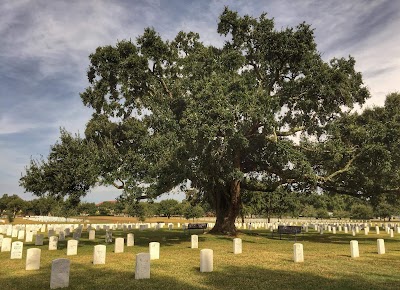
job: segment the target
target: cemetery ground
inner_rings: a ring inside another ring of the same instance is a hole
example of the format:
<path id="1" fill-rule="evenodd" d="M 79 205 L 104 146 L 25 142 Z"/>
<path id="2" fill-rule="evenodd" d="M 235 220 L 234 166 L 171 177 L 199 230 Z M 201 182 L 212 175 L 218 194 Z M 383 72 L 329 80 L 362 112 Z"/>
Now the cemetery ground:
<path id="1" fill-rule="evenodd" d="M 400 281 L 400 234 L 395 234 L 393 239 L 383 230 L 378 236 L 373 229 L 366 236 L 362 230 L 354 237 L 351 232 L 347 233 L 341 232 L 336 233 L 326 232 L 322 235 L 310 228 L 309 232 L 301 234 L 297 237 L 297 242 L 304 245 L 304 263 L 293 263 L 293 250 L 294 236 L 283 235 L 281 241 L 276 233 L 273 237 L 270 231 L 265 229 L 249 230 L 240 230 L 238 237 L 242 239 L 243 247 L 243 254 L 233 254 L 232 241 L 234 237 L 204 234 L 202 230 L 193 230 L 189 233 L 175 227 L 171 231 L 166 228 L 157 230 L 151 229 L 143 230 L 135 229 L 126 231 L 113 229 L 113 239 L 120 237 L 126 238 L 127 233 L 134 233 L 134 247 L 125 247 L 123 253 L 114 253 L 114 242 L 106 245 L 106 265 L 93 265 L 93 246 L 98 245 L 105 245 L 105 230 L 96 230 L 96 240 L 88 240 L 88 232 L 84 230 L 78 245 L 78 254 L 74 256 L 67 256 L 67 241 L 59 241 L 57 251 L 48 251 L 48 238 L 46 237 L 43 246 L 35 246 L 34 243 L 24 242 L 23 259 L 10 260 L 10 252 L 0 252 L 0 289 L 8 290 L 33 289 L 49 289 L 52 259 L 67 258 L 71 260 L 69 289 L 230 289 L 399 289 Z M 135 254 L 149 252 L 149 242 L 160 242 L 160 260 L 151 260 L 151 279 L 135 280 Z M 39 270 L 25 271 L 26 250 L 30 248 L 41 248 L 41 266 Z M 200 249 L 213 249 L 214 257 L 214 272 L 200 273 Z M 350 240 L 358 240 L 360 254 L 359 258 L 350 258 Z M 377 255 L 377 238 L 385 240 L 386 254 Z M 191 249 L 191 234 L 197 234 L 199 238 L 198 249 Z M 164 222 L 177 222 L 171 219 Z"/>

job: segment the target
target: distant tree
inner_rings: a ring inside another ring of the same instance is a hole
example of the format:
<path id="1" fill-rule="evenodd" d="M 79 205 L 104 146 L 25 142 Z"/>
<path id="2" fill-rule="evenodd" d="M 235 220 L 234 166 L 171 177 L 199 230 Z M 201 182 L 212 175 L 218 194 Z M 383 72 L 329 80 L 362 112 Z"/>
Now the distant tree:
<path id="1" fill-rule="evenodd" d="M 96 214 L 97 210 L 96 204 L 92 202 L 81 202 L 78 207 L 78 213 L 82 215 L 83 214 L 87 215 L 91 215 L 91 216 Z"/>
<path id="2" fill-rule="evenodd" d="M 339 210 L 334 210 L 333 213 L 333 217 L 340 219 L 345 218 L 349 218 L 350 216 L 350 212 L 345 210 L 337 209 Z"/>
<path id="3" fill-rule="evenodd" d="M 97 206 L 97 210 L 98 210 L 100 215 L 114 215 L 116 207 L 116 203 L 108 201 L 104 201 L 106 202 L 103 202 Z"/>
<path id="4" fill-rule="evenodd" d="M 183 214 L 186 219 L 193 219 L 193 221 L 197 218 L 203 217 L 205 213 L 203 209 L 200 205 L 196 205 L 192 206 L 190 203 L 187 203 L 183 204 Z"/>
<path id="5" fill-rule="evenodd" d="M 309 204 L 305 204 L 303 207 L 302 212 L 301 210 L 301 215 L 305 217 L 315 217 L 317 216 L 317 212 L 313 205 Z"/>
<path id="6" fill-rule="evenodd" d="M 320 219 L 326 219 L 330 217 L 328 211 L 326 209 L 320 208 L 321 209 L 317 209 L 316 213 L 316 217 Z"/>
<path id="7" fill-rule="evenodd" d="M 372 218 L 374 214 L 373 213 L 373 209 L 370 205 L 362 204 L 356 204 L 352 206 L 351 211 L 351 218 L 356 219 L 358 219 L 367 220 Z"/>
<path id="8" fill-rule="evenodd" d="M 398 199 L 391 202 L 389 201 L 387 196 L 386 195 L 382 195 L 378 198 L 378 202 L 375 203 L 374 210 L 374 215 L 377 217 L 382 218 L 385 220 L 387 217 L 390 221 L 393 216 L 398 215 L 399 215 L 400 212 L 399 203 Z"/>
<path id="9" fill-rule="evenodd" d="M 11 214 L 13 218 L 19 213 L 23 211 L 27 206 L 27 202 L 22 199 L 17 195 L 12 195 L 4 194 L 0 200 L 0 209 L 2 212 L 7 211 Z"/>
<path id="10" fill-rule="evenodd" d="M 139 221 L 144 222 L 149 215 L 149 213 L 147 210 L 146 203 L 142 202 L 137 202 L 129 205 L 128 210 L 128 214 L 137 218 L 138 218 Z"/>
<path id="11" fill-rule="evenodd" d="M 158 209 L 159 214 L 162 216 L 167 216 L 169 219 L 172 215 L 176 215 L 178 213 L 179 209 L 179 203 L 177 200 L 171 199 L 168 199 L 160 201 Z"/>
<path id="12" fill-rule="evenodd" d="M 32 201 L 33 207 L 33 209 L 36 215 L 39 215 L 44 216 L 49 214 L 52 210 L 58 203 L 58 201 L 55 197 L 47 196 L 43 196 L 41 197 Z"/>

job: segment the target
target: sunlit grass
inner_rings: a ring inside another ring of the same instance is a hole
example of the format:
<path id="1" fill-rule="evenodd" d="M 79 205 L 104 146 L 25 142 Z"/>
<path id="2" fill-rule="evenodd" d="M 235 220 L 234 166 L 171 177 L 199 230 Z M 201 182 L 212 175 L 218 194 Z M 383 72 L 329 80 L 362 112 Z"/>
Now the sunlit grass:
<path id="1" fill-rule="evenodd" d="M 400 277 L 400 235 L 393 238 L 384 233 L 376 235 L 372 230 L 368 236 L 360 233 L 355 238 L 350 234 L 339 234 L 326 233 L 322 235 L 312 232 L 298 236 L 297 240 L 304 245 L 305 263 L 294 263 L 292 259 L 294 238 L 285 235 L 282 240 L 265 230 L 243 231 L 238 235 L 243 241 L 243 254 L 233 255 L 232 237 L 204 234 L 200 231 L 191 232 L 199 235 L 199 249 L 190 249 L 190 235 L 179 229 L 171 230 L 130 230 L 135 236 L 135 247 L 125 247 L 125 253 L 115 254 L 113 244 L 107 245 L 106 265 L 92 265 L 93 245 L 104 244 L 105 231 L 96 231 L 96 241 L 88 241 L 88 234 L 85 230 L 79 243 L 77 256 L 66 256 L 66 242 L 60 242 L 58 251 L 48 251 L 48 239 L 42 247 L 41 269 L 37 271 L 25 271 L 26 248 L 35 247 L 33 243 L 24 243 L 24 255 L 22 260 L 10 260 L 10 252 L 0 253 L 0 289 L 49 289 L 51 261 L 57 258 L 67 258 L 71 260 L 70 289 L 228 289 L 382 289 L 399 289 Z M 148 243 L 152 241 L 157 241 L 161 243 L 160 260 L 151 260 L 151 280 L 134 280 L 135 254 L 148 251 Z M 199 273 L 199 255 L 201 248 L 209 248 L 214 250 L 214 273 Z M 360 258 L 354 259 L 350 257 L 350 242 L 353 238 L 359 240 Z M 377 255 L 376 238 L 385 238 L 386 254 Z M 113 231 L 113 237 L 126 237 L 127 231 Z"/>

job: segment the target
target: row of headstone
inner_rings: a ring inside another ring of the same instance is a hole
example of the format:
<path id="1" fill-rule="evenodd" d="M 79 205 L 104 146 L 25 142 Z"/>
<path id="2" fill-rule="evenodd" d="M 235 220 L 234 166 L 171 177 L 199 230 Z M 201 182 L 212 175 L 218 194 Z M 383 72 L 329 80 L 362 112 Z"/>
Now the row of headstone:
<path id="1" fill-rule="evenodd" d="M 350 250 L 351 256 L 352 258 L 356 258 L 359 257 L 359 245 L 357 240 L 353 240 L 351 241 L 350 242 Z M 384 239 L 377 239 L 377 253 L 381 255 L 386 253 L 385 248 Z"/>

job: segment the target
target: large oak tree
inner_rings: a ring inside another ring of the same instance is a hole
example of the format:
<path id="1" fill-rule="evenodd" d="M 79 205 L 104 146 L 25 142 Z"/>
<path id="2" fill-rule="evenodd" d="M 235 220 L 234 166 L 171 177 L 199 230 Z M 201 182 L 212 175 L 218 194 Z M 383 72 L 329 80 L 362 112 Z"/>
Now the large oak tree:
<path id="1" fill-rule="evenodd" d="M 313 149 L 326 134 L 330 124 L 347 112 L 355 104 L 362 104 L 369 94 L 362 82 L 361 74 L 355 71 L 353 57 L 324 61 L 317 49 L 312 29 L 305 22 L 293 28 L 276 30 L 272 19 L 263 14 L 258 18 L 242 16 L 226 8 L 220 16 L 217 30 L 226 41 L 221 48 L 203 44 L 198 34 L 181 32 L 171 41 L 164 40 L 152 29 L 146 29 L 136 42 L 122 41 L 113 46 L 100 47 L 91 55 L 88 72 L 89 86 L 81 95 L 83 103 L 95 111 L 85 130 L 85 150 L 90 150 L 91 162 L 77 168 L 88 171 L 89 176 L 80 175 L 82 183 L 71 180 L 79 192 L 99 183 L 113 185 L 124 190 L 124 194 L 142 198 L 154 198 L 189 180 L 199 196 L 208 200 L 215 209 L 217 218 L 213 231 L 220 233 L 235 233 L 234 221 L 240 211 L 242 191 L 273 191 L 283 186 L 293 189 L 314 186 L 323 181 L 324 174 L 339 174 L 348 167 L 346 159 L 339 167 L 331 166 L 325 172 L 315 167 L 303 146 L 293 140 L 295 133 L 302 133 Z M 31 177 L 38 172 L 39 180 L 45 172 L 40 170 L 48 165 L 32 163 L 21 182 L 27 190 L 43 194 L 43 190 L 34 186 Z M 88 163 L 88 158 L 79 157 L 80 149 L 75 149 L 78 159 Z M 73 174 L 74 168 L 62 166 L 62 171 L 71 170 L 66 175 Z M 59 194 L 72 194 L 67 188 L 60 188 Z"/>

